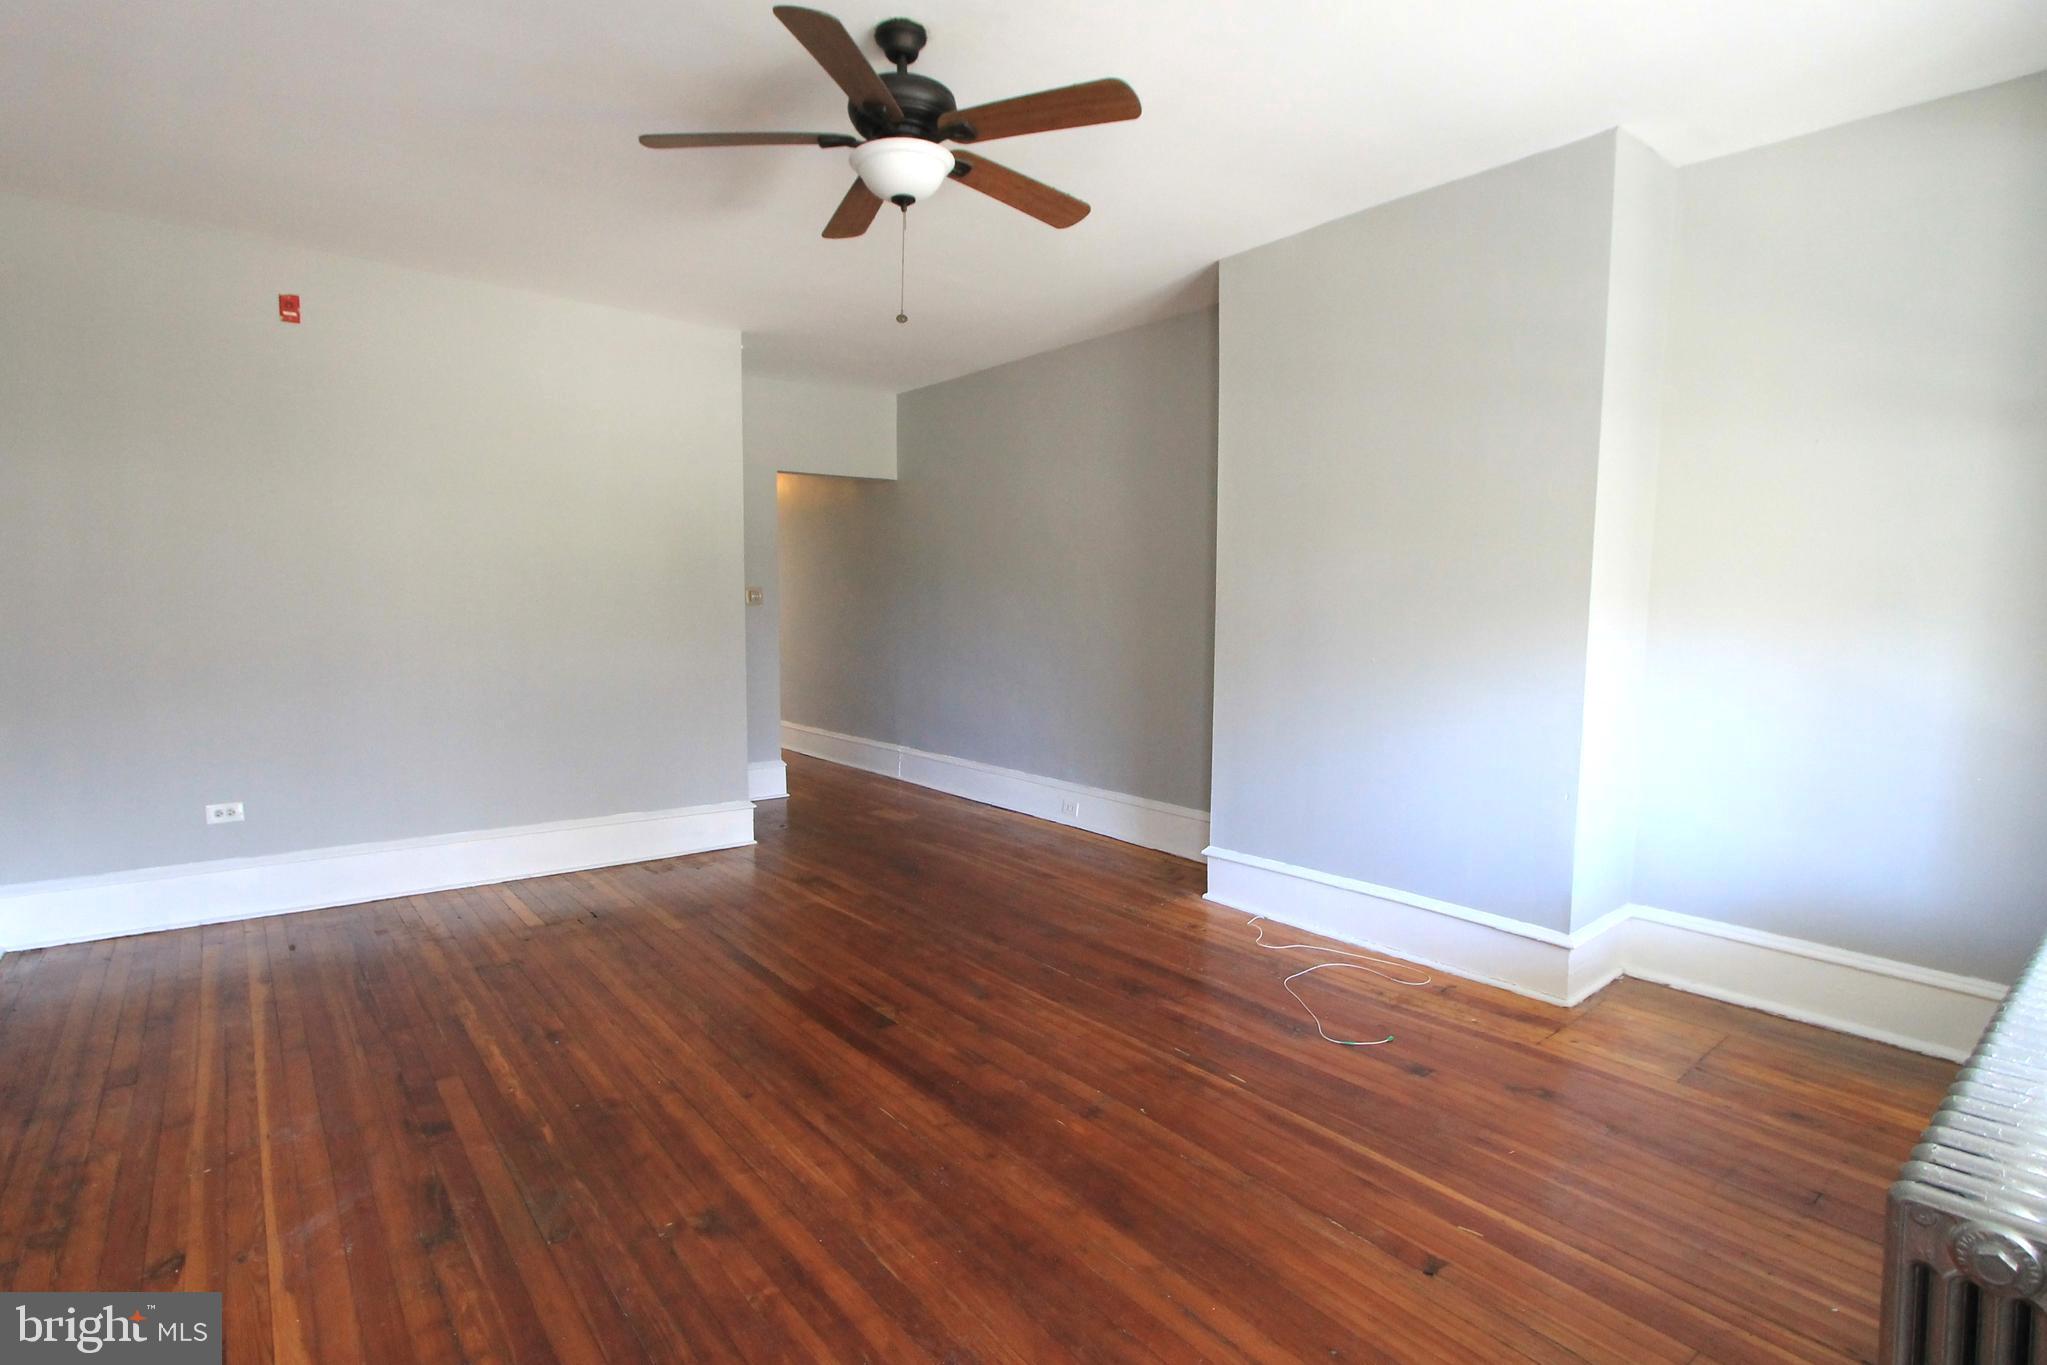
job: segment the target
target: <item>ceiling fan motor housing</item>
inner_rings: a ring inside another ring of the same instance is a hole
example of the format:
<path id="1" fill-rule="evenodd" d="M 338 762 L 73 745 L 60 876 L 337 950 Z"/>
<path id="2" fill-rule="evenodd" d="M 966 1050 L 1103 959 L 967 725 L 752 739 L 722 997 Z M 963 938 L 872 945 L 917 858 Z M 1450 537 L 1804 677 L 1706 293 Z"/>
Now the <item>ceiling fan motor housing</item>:
<path id="1" fill-rule="evenodd" d="M 901 109 L 904 117 L 900 124 L 893 123 L 877 111 L 854 102 L 848 104 L 850 119 L 862 137 L 912 136 L 934 141 L 943 140 L 936 125 L 941 116 L 958 108 L 956 99 L 945 85 L 927 76 L 900 70 L 880 73 L 880 77 Z"/>

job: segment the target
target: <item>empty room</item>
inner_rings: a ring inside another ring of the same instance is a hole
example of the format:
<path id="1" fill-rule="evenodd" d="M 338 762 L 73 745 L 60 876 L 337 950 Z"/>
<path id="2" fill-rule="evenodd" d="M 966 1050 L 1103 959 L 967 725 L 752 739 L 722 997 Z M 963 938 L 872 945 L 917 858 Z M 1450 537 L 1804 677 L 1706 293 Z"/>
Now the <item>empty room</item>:
<path id="1" fill-rule="evenodd" d="M 907 13 L 766 4 L 12 0 L 0 20 L 0 1365 L 1043 1361 L 2044 1364 L 2047 1354 L 2047 935 L 2047 7 L 2034 0 L 1655 4 L 939 3 Z"/>

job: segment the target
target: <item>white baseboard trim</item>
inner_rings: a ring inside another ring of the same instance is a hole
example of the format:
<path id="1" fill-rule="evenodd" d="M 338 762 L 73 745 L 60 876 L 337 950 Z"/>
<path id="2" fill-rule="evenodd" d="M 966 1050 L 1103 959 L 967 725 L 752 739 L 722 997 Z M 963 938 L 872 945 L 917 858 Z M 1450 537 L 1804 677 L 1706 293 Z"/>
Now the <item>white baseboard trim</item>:
<path id="1" fill-rule="evenodd" d="M 204 862 L 105 875 L 0 887 L 0 950 L 13 951 L 353 904 L 669 857 L 753 843 L 753 808 L 750 802 L 729 803 L 313 850 L 264 857 Z"/>
<path id="2" fill-rule="evenodd" d="M 2006 991 L 2000 984 L 1646 906 L 1632 906 L 1627 948 L 1627 975 L 1955 1061 L 1964 1060 L 1977 1042 Z"/>
<path id="3" fill-rule="evenodd" d="M 1568 983 L 1563 999 L 1564 1004 L 1574 1006 L 1590 998 L 1628 972 L 1627 952 L 1630 939 L 1627 917 L 1623 916 L 1599 926 L 1600 932 L 1576 939 L 1568 950 L 1569 957 L 1566 970 Z"/>
<path id="4" fill-rule="evenodd" d="M 1571 952 L 1563 935 L 1510 919 L 1252 855 L 1212 847 L 1208 849 L 1208 900 L 1339 940 L 1383 951 L 1401 958 L 1557 1004 L 1567 1003 Z"/>
<path id="5" fill-rule="evenodd" d="M 785 749 L 891 777 L 951 794 L 1198 861 L 1207 845 L 1208 813 L 1121 793 L 785 721 L 782 730 Z"/>
<path id="6" fill-rule="evenodd" d="M 787 798 L 786 771 L 786 762 L 776 761 L 748 763 L 748 799 L 755 801 Z"/>
<path id="7" fill-rule="evenodd" d="M 900 777 L 903 749 L 897 745 L 859 738 L 791 722 L 784 721 L 781 728 L 782 748 L 798 753 L 893 778 Z"/>
<path id="8" fill-rule="evenodd" d="M 2006 990 L 1999 984 L 1646 906 L 1627 904 L 1570 934 L 1423 897 L 1231 850 L 1209 848 L 1209 900 L 1556 1004 L 1576 1005 L 1622 974 L 1943 1058 L 1961 1061 L 1971 1051 Z"/>

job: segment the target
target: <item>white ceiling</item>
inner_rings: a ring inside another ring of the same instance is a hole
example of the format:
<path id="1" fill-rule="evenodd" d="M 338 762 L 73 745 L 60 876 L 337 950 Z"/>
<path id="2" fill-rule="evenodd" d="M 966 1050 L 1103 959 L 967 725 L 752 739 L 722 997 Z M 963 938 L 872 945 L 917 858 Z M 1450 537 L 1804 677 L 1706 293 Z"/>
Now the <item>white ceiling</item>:
<path id="1" fill-rule="evenodd" d="M 889 214 L 854 243 L 817 235 L 851 178 L 843 152 L 798 148 L 651 152 L 633 141 L 642 131 L 847 128 L 842 96 L 758 0 L 6 0 L 0 27 L 0 187 L 262 234 L 312 246 L 742 329 L 752 362 L 780 371 L 905 389 L 1208 302 L 1216 259 L 1394 197 L 1622 124 L 1682 164 L 2047 67 L 2047 5 L 2038 0 L 1134 0 L 903 0 L 932 33 L 919 70 L 947 82 L 964 105 L 1110 74 L 1129 79 L 1147 107 L 1141 121 L 986 144 L 984 152 L 1094 203 L 1090 219 L 1059 233 L 955 185 L 909 216 L 910 325 L 895 325 L 897 232 Z M 890 12 L 826 0 L 862 40 Z"/>

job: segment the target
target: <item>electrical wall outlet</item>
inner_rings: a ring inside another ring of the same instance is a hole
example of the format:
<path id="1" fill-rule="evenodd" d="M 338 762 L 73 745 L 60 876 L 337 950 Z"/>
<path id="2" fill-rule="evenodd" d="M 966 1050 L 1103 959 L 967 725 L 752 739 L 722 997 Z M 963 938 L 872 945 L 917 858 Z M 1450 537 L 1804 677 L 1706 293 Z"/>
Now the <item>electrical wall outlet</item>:
<path id="1" fill-rule="evenodd" d="M 209 824 L 240 822 L 245 818 L 243 802 L 212 803 L 205 807 L 206 821 Z"/>
<path id="2" fill-rule="evenodd" d="M 1061 797 L 1060 802 L 1060 814 L 1066 818 L 1078 818 L 1080 811 L 1079 801 L 1075 798 Z"/>

